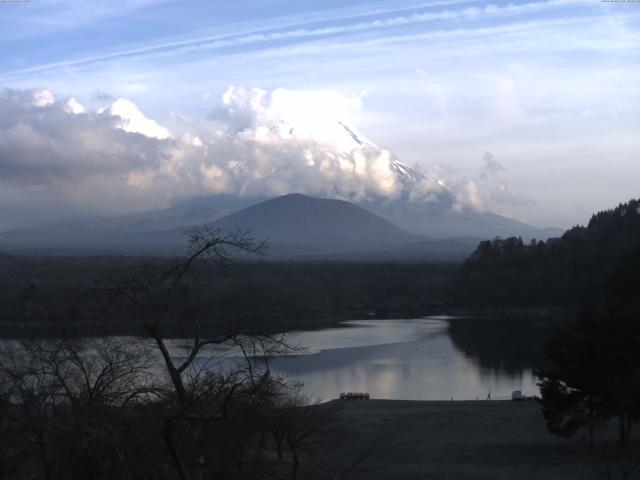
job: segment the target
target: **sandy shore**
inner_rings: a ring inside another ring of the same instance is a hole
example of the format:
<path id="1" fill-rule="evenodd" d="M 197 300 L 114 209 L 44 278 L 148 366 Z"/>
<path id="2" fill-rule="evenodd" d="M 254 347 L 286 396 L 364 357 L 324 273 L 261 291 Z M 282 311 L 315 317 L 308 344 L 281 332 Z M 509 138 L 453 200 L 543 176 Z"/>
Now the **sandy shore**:
<path id="1" fill-rule="evenodd" d="M 323 435 L 330 450 L 339 452 L 341 468 L 354 470 L 347 478 L 366 479 L 488 479 L 581 479 L 598 478 L 593 469 L 587 465 L 585 455 L 578 452 L 578 442 L 570 443 L 547 433 L 539 406 L 535 401 L 517 402 L 503 401 L 433 402 L 370 400 L 332 401 L 328 405 L 336 410 L 332 421 L 323 427 Z"/>

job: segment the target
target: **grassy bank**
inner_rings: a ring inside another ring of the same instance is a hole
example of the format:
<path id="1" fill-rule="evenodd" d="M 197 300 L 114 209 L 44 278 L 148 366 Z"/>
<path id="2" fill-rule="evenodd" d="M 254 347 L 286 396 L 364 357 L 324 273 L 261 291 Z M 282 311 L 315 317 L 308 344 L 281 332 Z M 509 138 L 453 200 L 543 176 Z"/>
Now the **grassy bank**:
<path id="1" fill-rule="evenodd" d="M 579 479 L 598 478 L 587 462 L 578 445 L 569 443 L 551 435 L 546 431 L 539 405 L 534 401 L 518 402 L 502 401 L 437 402 L 376 400 L 363 401 L 329 401 L 335 412 L 331 421 L 323 428 L 322 437 L 332 452 L 342 452 L 339 463 L 345 469 L 354 470 L 348 478 L 369 479 L 457 479 L 461 480 L 502 479 Z"/>

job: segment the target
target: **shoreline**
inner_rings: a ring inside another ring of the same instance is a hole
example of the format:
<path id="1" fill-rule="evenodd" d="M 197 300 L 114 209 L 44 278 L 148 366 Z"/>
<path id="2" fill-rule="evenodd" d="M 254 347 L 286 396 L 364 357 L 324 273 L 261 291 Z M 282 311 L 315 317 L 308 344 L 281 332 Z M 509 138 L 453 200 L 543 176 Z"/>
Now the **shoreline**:
<path id="1" fill-rule="evenodd" d="M 357 311 L 338 313 L 331 317 L 310 319 L 302 321 L 283 320 L 275 329 L 275 324 L 269 319 L 265 320 L 272 325 L 266 329 L 279 332 L 314 331 L 330 328 L 348 328 L 343 322 L 355 320 L 386 320 L 420 318 L 439 316 L 452 318 L 442 318 L 445 322 L 466 321 L 475 319 L 482 320 L 518 321 L 565 322 L 572 319 L 577 309 L 562 307 L 532 307 L 492 308 L 477 307 L 435 306 L 423 309 L 377 313 Z M 51 322 L 19 319 L 9 320 L 0 317 L 0 339 L 11 340 L 63 337 L 74 338 L 93 337 L 132 336 L 144 338 L 148 335 L 140 325 L 126 322 L 109 324 L 96 321 L 80 322 Z M 177 335 L 169 335 L 174 338 L 187 338 Z M 177 327 L 170 325 L 169 331 Z"/>

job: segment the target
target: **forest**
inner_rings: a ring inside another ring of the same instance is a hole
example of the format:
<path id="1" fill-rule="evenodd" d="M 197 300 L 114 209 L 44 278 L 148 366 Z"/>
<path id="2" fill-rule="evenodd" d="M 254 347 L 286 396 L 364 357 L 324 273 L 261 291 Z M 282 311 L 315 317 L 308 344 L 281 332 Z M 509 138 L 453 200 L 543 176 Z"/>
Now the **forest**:
<path id="1" fill-rule="evenodd" d="M 473 253 L 463 264 L 452 285 L 450 301 L 455 304 L 498 306 L 578 306 L 588 303 L 601 303 L 606 301 L 607 295 L 620 296 L 632 296 L 638 285 L 637 271 L 640 265 L 640 200 L 631 200 L 612 209 L 599 212 L 593 215 L 586 226 L 577 226 L 567 231 L 559 238 L 551 239 L 545 242 L 533 240 L 527 244 L 520 238 L 495 239 L 481 242 Z"/>
<path id="2" fill-rule="evenodd" d="M 343 319 L 375 316 L 418 315 L 444 306 L 449 284 L 458 267 L 453 264 L 409 263 L 316 263 L 296 262 L 278 263 L 253 261 L 235 263 L 225 270 L 209 269 L 201 273 L 208 288 L 209 300 L 218 317 L 229 320 L 254 317 L 273 324 L 275 329 L 311 327 L 333 324 Z M 27 257 L 0 255 L 0 330 L 4 335 L 19 336 L 29 332 L 44 334 L 123 333 L 136 332 L 137 326 L 111 314 L 101 299 L 95 295 L 112 277 L 147 266 L 169 266 L 173 260 L 165 258 L 111 257 Z"/>
<path id="3" fill-rule="evenodd" d="M 608 297 L 633 297 L 638 285 L 637 273 L 640 263 L 640 201 L 632 200 L 615 208 L 594 214 L 587 225 L 573 227 L 560 238 L 527 242 L 515 237 L 483 241 L 464 263 L 403 262 L 271 262 L 256 256 L 234 262 L 231 268 L 209 269 L 200 273 L 206 286 L 208 300 L 219 318 L 227 321 L 256 318 L 275 329 L 313 328 L 350 318 L 386 317 L 430 314 L 453 308 L 554 307 L 575 310 L 584 304 L 605 302 Z M 169 266 L 175 259 L 159 257 L 100 256 L 84 257 L 20 256 L 0 254 L 0 330 L 5 335 L 43 334 L 136 333 L 137 326 L 108 311 L 106 303 L 96 295 L 113 277 L 146 268 Z"/>

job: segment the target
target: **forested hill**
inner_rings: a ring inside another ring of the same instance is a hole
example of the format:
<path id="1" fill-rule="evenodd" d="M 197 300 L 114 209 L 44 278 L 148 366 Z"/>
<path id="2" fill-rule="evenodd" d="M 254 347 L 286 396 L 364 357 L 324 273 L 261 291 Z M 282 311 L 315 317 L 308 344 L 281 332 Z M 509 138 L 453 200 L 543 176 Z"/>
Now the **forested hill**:
<path id="1" fill-rule="evenodd" d="M 615 208 L 594 214 L 586 227 L 577 226 L 567 231 L 561 238 L 525 243 L 519 238 L 496 239 L 492 241 L 483 241 L 463 265 L 453 294 L 455 303 L 483 305 L 545 305 L 564 306 L 606 302 L 624 296 L 632 295 L 634 290 L 630 285 L 637 285 L 640 262 L 640 200 L 632 200 Z"/>

